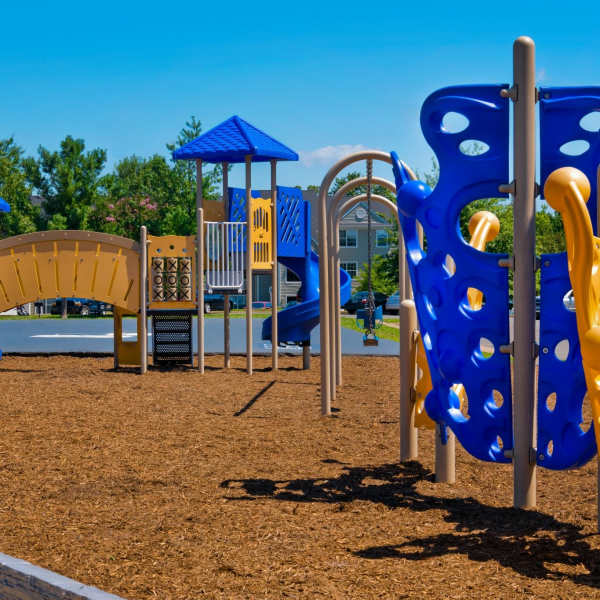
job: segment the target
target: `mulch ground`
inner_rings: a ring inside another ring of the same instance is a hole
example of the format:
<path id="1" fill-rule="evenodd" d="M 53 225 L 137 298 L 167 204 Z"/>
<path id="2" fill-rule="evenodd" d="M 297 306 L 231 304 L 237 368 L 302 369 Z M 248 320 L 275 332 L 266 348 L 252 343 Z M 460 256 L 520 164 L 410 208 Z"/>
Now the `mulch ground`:
<path id="1" fill-rule="evenodd" d="M 398 366 L 396 358 L 345 358 L 344 387 L 338 395 L 333 418 L 320 418 L 318 358 L 308 373 L 300 370 L 301 358 L 283 358 L 281 371 L 273 375 L 267 358 L 257 358 L 254 376 L 244 374 L 244 357 L 234 357 L 231 371 L 221 370 L 222 357 L 207 357 L 208 370 L 203 376 L 193 371 L 113 372 L 111 358 L 7 357 L 0 361 L 2 432 L 0 436 L 0 551 L 129 599 L 422 598 L 600 598 L 600 536 L 596 534 L 596 463 L 572 472 L 538 471 L 538 510 L 513 510 L 511 467 L 477 462 L 458 449 L 456 485 L 434 484 L 432 433 L 420 432 L 420 460 L 407 464 L 398 464 Z"/>

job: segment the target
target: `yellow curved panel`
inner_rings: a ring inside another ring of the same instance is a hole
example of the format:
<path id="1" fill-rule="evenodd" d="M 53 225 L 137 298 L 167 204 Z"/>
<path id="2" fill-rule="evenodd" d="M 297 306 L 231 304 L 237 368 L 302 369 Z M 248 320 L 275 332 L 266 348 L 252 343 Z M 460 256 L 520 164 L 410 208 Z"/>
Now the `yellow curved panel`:
<path id="1" fill-rule="evenodd" d="M 60 231 L 56 232 L 41 232 L 4 239 L 0 244 L 0 312 L 25 303 L 60 297 L 78 297 L 94 299 L 114 305 L 135 313 L 139 310 L 139 245 L 125 238 L 82 231 Z"/>
<path id="2" fill-rule="evenodd" d="M 422 373 L 415 386 L 415 426 L 433 429 L 436 425 L 427 414 L 425 410 L 425 398 L 432 388 L 431 376 L 420 334 L 415 341 L 416 349 L 416 365 Z M 468 225 L 470 236 L 469 246 L 481 251 L 485 251 L 486 245 L 497 237 L 500 230 L 500 223 L 496 215 L 488 211 L 480 211 L 472 215 Z M 481 309 L 483 304 L 483 295 L 481 291 L 475 288 L 468 288 L 467 297 L 471 308 L 475 310 Z M 467 400 L 466 390 L 461 383 L 452 386 L 460 401 L 461 408 L 466 404 Z"/>
<path id="3" fill-rule="evenodd" d="M 252 198 L 250 203 L 251 209 L 251 221 L 250 225 L 251 235 L 252 269 L 261 270 L 270 270 L 272 267 L 272 208 L 270 199 L 256 198 Z"/>
<path id="4" fill-rule="evenodd" d="M 569 166 L 551 172 L 544 186 L 544 196 L 552 208 L 560 212 L 563 220 L 567 249 L 569 273 L 575 301 L 576 318 L 586 384 L 592 409 L 597 447 L 600 449 L 600 238 L 593 235 L 592 223 L 586 206 L 590 193 L 590 182 L 582 172 Z"/>

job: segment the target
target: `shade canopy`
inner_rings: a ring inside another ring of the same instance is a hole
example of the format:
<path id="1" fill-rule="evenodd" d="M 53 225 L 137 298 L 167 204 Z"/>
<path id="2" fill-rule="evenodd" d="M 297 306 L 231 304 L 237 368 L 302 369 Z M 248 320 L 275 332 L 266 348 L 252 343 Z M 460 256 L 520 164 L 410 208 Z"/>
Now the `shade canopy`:
<path id="1" fill-rule="evenodd" d="M 173 159 L 178 160 L 186 160 L 201 159 L 206 162 L 213 163 L 227 162 L 232 163 L 244 163 L 246 156 L 251 155 L 253 162 L 266 162 L 272 159 L 298 161 L 298 154 L 277 140 L 237 116 L 233 116 L 197 138 L 189 142 L 173 152 Z"/>
<path id="2" fill-rule="evenodd" d="M 10 212 L 11 210 L 10 206 L 7 201 L 3 200 L 5 199 L 0 198 L 0 212 Z"/>

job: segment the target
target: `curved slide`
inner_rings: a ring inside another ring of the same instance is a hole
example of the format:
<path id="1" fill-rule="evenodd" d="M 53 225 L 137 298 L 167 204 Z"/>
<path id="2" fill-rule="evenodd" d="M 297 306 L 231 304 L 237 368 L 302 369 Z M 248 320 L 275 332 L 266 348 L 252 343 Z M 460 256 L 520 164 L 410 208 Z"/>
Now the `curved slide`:
<path id="1" fill-rule="evenodd" d="M 319 270 L 317 254 L 311 251 L 309 256 L 298 258 L 279 257 L 279 262 L 297 274 L 302 283 L 299 294 L 302 299 L 300 303 L 284 309 L 278 313 L 278 331 L 279 342 L 297 344 L 309 342 L 311 330 L 319 324 L 320 317 L 319 294 Z M 351 278 L 345 270 L 340 269 L 340 300 L 342 305 L 351 297 Z M 269 317 L 263 322 L 262 335 L 262 340 L 271 340 L 271 318 Z"/>

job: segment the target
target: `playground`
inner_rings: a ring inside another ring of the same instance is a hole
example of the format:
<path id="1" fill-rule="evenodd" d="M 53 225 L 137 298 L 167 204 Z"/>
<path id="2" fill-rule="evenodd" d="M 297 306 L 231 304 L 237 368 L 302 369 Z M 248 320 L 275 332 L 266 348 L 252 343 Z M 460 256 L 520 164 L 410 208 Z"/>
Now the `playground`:
<path id="1" fill-rule="evenodd" d="M 30 335 L 110 339 L 113 356 L 21 356 L 8 350 L 0 363 L 3 434 L 0 440 L 0 500 L 5 524 L 0 533 L 0 597 L 61 598 L 89 600 L 130 599 L 261 598 L 600 598 L 600 236 L 600 149 L 598 128 L 587 120 L 600 112 L 600 87 L 537 87 L 534 40 L 520 36 L 513 44 L 513 84 L 450 85 L 431 92 L 421 104 L 420 127 L 439 164 L 439 178 L 431 188 L 395 151 L 359 148 L 330 164 L 312 201 L 297 187 L 277 181 L 301 155 L 236 114 L 173 149 L 172 157 L 194 182 L 193 227 L 184 235 L 156 231 L 140 220 L 130 238 L 104 231 L 44 228 L 0 239 L 0 311 L 53 298 L 84 297 L 112 305 L 112 331 L 81 334 L 65 321 L 60 333 Z M 373 214 L 377 207 L 387 210 L 398 231 L 391 285 L 398 288 L 398 319 L 392 342 L 384 339 L 383 305 L 376 303 Z M 339 222 L 359 203 L 365 204 L 366 262 L 361 283 L 344 266 Z M 541 198 L 560 219 L 561 251 L 536 253 L 536 198 Z M 351 296 L 354 283 L 367 288 L 348 330 L 364 351 L 360 356 L 343 347 L 341 308 Z M 279 266 L 297 275 L 297 301 L 280 306 Z M 223 318 L 205 320 L 205 293 L 223 295 Z M 474 203 L 492 198 L 513 209 L 510 222 Z M 268 166 L 270 188 L 258 191 L 252 183 L 255 162 Z M 254 276 L 268 277 L 270 302 L 253 300 Z M 245 317 L 232 324 L 230 296 L 246 295 Z M 211 164 L 221 171 L 219 196 L 206 196 Z M 497 253 L 491 244 L 510 229 L 511 247 Z M 244 187 L 229 186 L 230 166 L 243 174 Z M 12 334 L 25 336 L 28 329 L 17 321 Z M 452 115 L 463 118 L 460 127 L 452 127 Z M 344 181 L 345 169 L 360 168 Z M 476 207 L 462 222 L 463 209 Z"/>
<path id="2" fill-rule="evenodd" d="M 277 376 L 270 370 L 270 358 L 255 357 L 255 375 L 248 377 L 244 357 L 233 356 L 231 370 L 221 370 L 222 356 L 207 356 L 204 376 L 192 370 L 150 370 L 144 378 L 132 372 L 113 372 L 112 358 L 48 357 L 5 357 L 0 365 L 3 381 L 0 409 L 5 416 L 1 443 L 0 500 L 4 524 L 0 537 L 2 551 L 125 598 L 147 599 L 240 598 L 478 598 L 485 597 L 600 598 L 600 539 L 596 532 L 595 464 L 568 471 L 539 470 L 537 510 L 522 511 L 507 507 L 507 491 L 511 486 L 511 466 L 479 462 L 457 448 L 458 481 L 453 485 L 433 483 L 433 433 L 421 432 L 418 460 L 400 464 L 397 459 L 398 376 L 381 377 L 381 373 L 397 373 L 398 358 L 344 358 L 345 383 L 333 405 L 333 419 L 318 417 L 319 361 L 315 359 L 310 371 L 300 370 L 297 357 L 281 357 Z M 187 389 L 202 378 L 202 391 L 190 403 Z"/>

